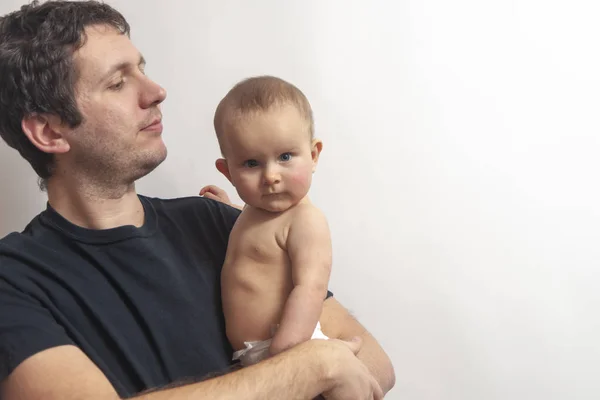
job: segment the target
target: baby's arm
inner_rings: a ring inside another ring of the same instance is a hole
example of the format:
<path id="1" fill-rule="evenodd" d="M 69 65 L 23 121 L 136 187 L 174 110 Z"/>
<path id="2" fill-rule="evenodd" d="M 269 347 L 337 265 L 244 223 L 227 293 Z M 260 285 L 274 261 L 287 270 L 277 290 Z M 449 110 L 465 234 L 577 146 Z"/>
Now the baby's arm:
<path id="1" fill-rule="evenodd" d="M 329 229 L 326 218 L 317 208 L 309 207 L 297 211 L 289 230 L 286 244 L 292 270 L 293 288 L 285 304 L 279 326 L 273 338 L 270 349 L 271 354 L 276 354 L 299 343 L 310 339 L 321 315 L 323 303 L 326 296 L 331 269 L 332 257 L 331 241 Z"/>

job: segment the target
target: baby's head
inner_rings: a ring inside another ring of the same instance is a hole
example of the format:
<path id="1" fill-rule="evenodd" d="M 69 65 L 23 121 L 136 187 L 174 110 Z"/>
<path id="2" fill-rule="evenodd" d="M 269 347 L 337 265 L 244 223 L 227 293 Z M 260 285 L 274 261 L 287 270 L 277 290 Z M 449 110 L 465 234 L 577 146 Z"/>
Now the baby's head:
<path id="1" fill-rule="evenodd" d="M 214 125 L 223 158 L 218 159 L 216 163 L 217 169 L 226 176 L 236 189 L 241 199 L 248 205 L 273 212 L 284 211 L 300 202 L 308 193 L 322 147 L 322 142 L 314 138 L 314 125 L 311 107 L 305 95 L 295 86 L 279 78 L 267 76 L 246 79 L 234 86 L 221 101 L 217 107 L 214 119 Z"/>

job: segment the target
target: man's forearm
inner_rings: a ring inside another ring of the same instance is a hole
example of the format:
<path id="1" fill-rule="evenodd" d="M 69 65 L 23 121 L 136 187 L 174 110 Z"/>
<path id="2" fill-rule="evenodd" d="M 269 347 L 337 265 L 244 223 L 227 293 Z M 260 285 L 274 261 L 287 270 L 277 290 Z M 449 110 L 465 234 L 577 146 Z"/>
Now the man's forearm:
<path id="1" fill-rule="evenodd" d="M 180 399 L 215 400 L 237 400 L 241 398 L 249 400 L 272 398 L 277 399 L 311 399 L 316 397 L 321 393 L 329 389 L 324 367 L 318 350 L 308 349 L 309 344 L 305 343 L 294 348 L 263 361 L 258 364 L 241 369 L 231 373 L 189 385 L 142 394 L 134 399 L 155 400 L 176 400 Z"/>

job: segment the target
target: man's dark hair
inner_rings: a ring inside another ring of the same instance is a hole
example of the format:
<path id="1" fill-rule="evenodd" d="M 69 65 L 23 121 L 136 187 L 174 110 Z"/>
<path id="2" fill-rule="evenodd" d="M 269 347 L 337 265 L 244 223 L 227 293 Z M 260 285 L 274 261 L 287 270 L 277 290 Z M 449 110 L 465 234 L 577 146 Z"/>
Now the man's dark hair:
<path id="1" fill-rule="evenodd" d="M 92 25 L 108 25 L 129 36 L 130 30 L 129 24 L 123 16 L 110 6 L 97 1 L 50 1 L 40 4 L 37 0 L 19 9 L 0 18 L 0 135 L 9 146 L 17 150 L 29 162 L 40 178 L 40 186 L 43 190 L 54 169 L 54 156 L 41 151 L 31 143 L 23 132 L 21 125 L 24 117 L 42 114 L 56 115 L 66 124 L 72 128 L 79 126 L 83 119 L 77 107 L 75 96 L 75 87 L 77 72 L 73 60 L 73 53 L 83 46 L 86 39 L 84 29 Z"/>

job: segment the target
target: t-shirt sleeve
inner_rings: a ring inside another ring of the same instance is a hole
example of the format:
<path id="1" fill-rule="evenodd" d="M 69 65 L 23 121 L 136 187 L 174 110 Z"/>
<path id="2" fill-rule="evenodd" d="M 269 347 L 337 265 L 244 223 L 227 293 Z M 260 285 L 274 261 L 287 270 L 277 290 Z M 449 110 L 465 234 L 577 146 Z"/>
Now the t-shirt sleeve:
<path id="1" fill-rule="evenodd" d="M 241 213 L 241 210 L 230 206 L 215 200 L 204 198 L 199 198 L 201 199 L 198 217 L 198 223 L 202 224 L 207 222 L 206 218 L 211 218 L 215 229 L 221 232 L 227 239 L 237 219 Z"/>
<path id="2" fill-rule="evenodd" d="M 0 382 L 7 378 L 18 365 L 26 359 L 39 352 L 56 346 L 73 344 L 63 329 L 54 319 L 48 310 L 44 308 L 34 299 L 16 288 L 0 277 Z"/>
<path id="3" fill-rule="evenodd" d="M 220 213 L 222 217 L 226 227 L 227 231 L 231 231 L 237 219 L 241 213 L 241 210 L 221 203 L 218 204 Z"/>

